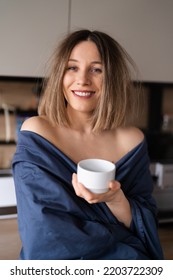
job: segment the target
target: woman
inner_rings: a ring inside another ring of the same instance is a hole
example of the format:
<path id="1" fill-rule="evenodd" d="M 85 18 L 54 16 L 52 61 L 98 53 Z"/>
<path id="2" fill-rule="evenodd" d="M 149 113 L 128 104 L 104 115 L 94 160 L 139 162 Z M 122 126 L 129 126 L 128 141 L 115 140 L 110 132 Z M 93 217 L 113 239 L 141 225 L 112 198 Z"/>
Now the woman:
<path id="1" fill-rule="evenodd" d="M 151 194 L 153 189 L 151 177 L 149 171 L 149 163 L 146 144 L 143 133 L 138 129 L 129 125 L 129 120 L 136 108 L 136 96 L 133 97 L 132 84 L 128 65 L 133 63 L 129 56 L 119 44 L 107 34 L 97 31 L 79 30 L 67 36 L 55 51 L 52 67 L 39 107 L 39 116 L 28 119 L 22 126 L 16 152 L 13 161 L 13 168 L 17 199 L 19 229 L 22 242 L 21 259 L 163 259 L 156 226 L 156 207 Z M 108 192 L 101 194 L 92 193 L 77 181 L 76 170 L 78 161 L 88 158 L 97 158 L 104 159 L 116 163 L 116 180 L 110 182 Z"/>

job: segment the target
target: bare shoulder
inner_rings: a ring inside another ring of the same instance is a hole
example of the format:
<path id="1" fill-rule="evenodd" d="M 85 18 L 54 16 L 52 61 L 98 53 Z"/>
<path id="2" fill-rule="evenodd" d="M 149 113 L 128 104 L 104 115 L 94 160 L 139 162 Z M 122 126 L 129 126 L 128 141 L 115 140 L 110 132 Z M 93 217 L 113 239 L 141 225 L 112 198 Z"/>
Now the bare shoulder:
<path id="1" fill-rule="evenodd" d="M 144 140 L 144 135 L 142 131 L 136 127 L 124 127 L 122 128 L 118 128 L 117 132 L 118 142 L 122 144 L 120 145 L 123 146 L 124 150 L 127 152 L 133 149 L 134 148 Z"/>
<path id="2" fill-rule="evenodd" d="M 44 132 L 46 129 L 46 132 L 48 128 L 51 127 L 50 123 L 48 121 L 45 117 L 39 116 L 36 116 L 29 118 L 27 120 L 26 119 L 22 125 L 21 129 L 22 131 L 25 130 L 34 132 L 44 136 Z"/>

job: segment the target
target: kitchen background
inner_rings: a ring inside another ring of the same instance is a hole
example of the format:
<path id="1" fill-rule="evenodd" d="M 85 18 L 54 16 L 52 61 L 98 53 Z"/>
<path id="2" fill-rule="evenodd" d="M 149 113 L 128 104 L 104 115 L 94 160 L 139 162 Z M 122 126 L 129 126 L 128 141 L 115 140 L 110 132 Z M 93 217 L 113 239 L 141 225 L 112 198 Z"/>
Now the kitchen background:
<path id="1" fill-rule="evenodd" d="M 173 259 L 173 125 L 173 56 L 172 52 L 173 38 L 172 34 L 173 18 L 173 0 L 38 0 L 0 0 L 0 259 L 17 259 L 20 248 L 20 241 L 17 228 L 17 221 L 16 202 L 13 181 L 11 171 L 11 161 L 16 147 L 18 131 L 24 119 L 37 114 L 37 107 L 42 87 L 42 78 L 47 75 L 47 63 L 54 47 L 61 38 L 70 31 L 80 28 L 98 29 L 107 32 L 114 37 L 123 45 L 135 61 L 139 69 L 139 77 L 142 81 L 142 87 L 144 95 L 144 106 L 136 125 L 144 131 L 148 142 L 149 153 L 151 160 L 151 171 L 155 187 L 153 194 L 158 204 L 159 232 L 166 259 Z"/>

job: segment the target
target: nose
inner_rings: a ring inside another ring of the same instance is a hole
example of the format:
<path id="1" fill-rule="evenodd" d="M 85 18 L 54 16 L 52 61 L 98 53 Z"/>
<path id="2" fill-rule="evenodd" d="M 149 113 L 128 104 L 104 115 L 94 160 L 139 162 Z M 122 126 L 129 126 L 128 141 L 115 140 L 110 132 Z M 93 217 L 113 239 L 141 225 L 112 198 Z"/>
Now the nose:
<path id="1" fill-rule="evenodd" d="M 77 80 L 77 84 L 80 85 L 89 85 L 91 84 L 91 80 L 89 74 L 86 70 L 85 70 L 78 72 Z"/>

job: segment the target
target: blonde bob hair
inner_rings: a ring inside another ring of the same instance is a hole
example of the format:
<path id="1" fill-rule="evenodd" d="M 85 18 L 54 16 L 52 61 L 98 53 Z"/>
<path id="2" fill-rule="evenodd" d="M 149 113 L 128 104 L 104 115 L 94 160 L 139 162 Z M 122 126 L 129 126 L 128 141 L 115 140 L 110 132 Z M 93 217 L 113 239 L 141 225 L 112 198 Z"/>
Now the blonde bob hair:
<path id="1" fill-rule="evenodd" d="M 121 45 L 107 34 L 99 31 L 79 30 L 65 36 L 65 38 L 55 50 L 52 61 L 49 77 L 45 80 L 45 84 L 42 98 L 41 98 L 38 110 L 38 115 L 46 115 L 52 123 L 54 125 L 70 126 L 70 122 L 68 117 L 66 108 L 67 104 L 63 91 L 63 80 L 69 58 L 74 47 L 81 42 L 89 40 L 95 43 L 100 54 L 103 67 L 103 84 L 98 106 L 94 110 L 91 117 L 91 122 L 93 131 L 100 131 L 102 130 L 113 129 L 119 126 L 126 125 L 137 110 L 138 100 L 138 94 L 134 89 L 131 74 L 131 69 L 136 69 L 134 62 Z"/>

